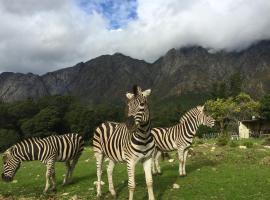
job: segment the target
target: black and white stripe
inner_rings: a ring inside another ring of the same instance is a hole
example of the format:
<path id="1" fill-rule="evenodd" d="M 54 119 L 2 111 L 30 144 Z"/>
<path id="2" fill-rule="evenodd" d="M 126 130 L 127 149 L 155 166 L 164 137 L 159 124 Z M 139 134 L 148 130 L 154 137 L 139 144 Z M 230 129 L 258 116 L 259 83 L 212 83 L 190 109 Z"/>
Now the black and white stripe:
<path id="1" fill-rule="evenodd" d="M 152 160 L 151 156 L 154 150 L 154 139 L 150 132 L 150 115 L 147 100 L 147 96 L 150 95 L 151 90 L 141 91 L 140 87 L 134 86 L 134 94 L 127 93 L 128 103 L 128 120 L 124 123 L 106 122 L 97 127 L 94 136 L 93 143 L 95 155 L 97 162 L 97 196 L 101 196 L 101 175 L 102 163 L 105 156 L 109 158 L 109 165 L 107 171 L 108 175 L 109 189 L 112 195 L 116 195 L 113 184 L 112 177 L 112 173 L 116 162 L 126 162 L 128 171 L 129 200 L 132 200 L 135 187 L 135 166 L 138 161 L 142 161 L 144 168 L 148 190 L 149 199 L 154 199 L 152 184 L 151 161 Z"/>
<path id="2" fill-rule="evenodd" d="M 210 127 L 214 126 L 215 121 L 212 117 L 205 115 L 203 106 L 198 106 L 192 109 L 183 115 L 179 123 L 171 127 L 165 128 L 151 128 L 151 132 L 154 137 L 156 146 L 155 151 L 153 155 L 153 162 L 152 169 L 153 173 L 162 173 L 159 164 L 158 159 L 163 152 L 167 152 L 177 150 L 179 159 L 179 175 L 181 176 L 186 175 L 185 165 L 188 152 L 188 149 L 192 143 L 194 137 L 199 126 L 204 125 Z"/>
<path id="3" fill-rule="evenodd" d="M 67 169 L 63 184 L 67 184 L 71 179 L 74 168 L 83 150 L 83 146 L 84 144 L 83 139 L 80 135 L 73 133 L 70 134 L 60 135 L 58 136 L 54 135 L 42 139 L 38 138 L 30 138 L 22 141 L 14 145 L 5 151 L 3 155 L 3 168 L 2 179 L 5 181 L 11 181 L 15 175 L 16 172 L 19 168 L 22 161 L 28 161 L 39 160 L 47 166 L 46 179 L 46 184 L 44 192 L 47 192 L 52 185 L 52 190 L 56 190 L 55 171 L 55 161 L 65 162 L 66 168 Z"/>

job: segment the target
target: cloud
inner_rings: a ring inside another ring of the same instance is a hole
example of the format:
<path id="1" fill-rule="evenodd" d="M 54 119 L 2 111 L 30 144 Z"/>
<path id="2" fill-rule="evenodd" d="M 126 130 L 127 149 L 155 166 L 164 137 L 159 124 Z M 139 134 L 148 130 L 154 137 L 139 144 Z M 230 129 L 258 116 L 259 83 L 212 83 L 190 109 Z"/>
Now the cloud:
<path id="1" fill-rule="evenodd" d="M 216 50 L 223 49 L 231 51 L 244 49 L 255 42 L 264 39 L 270 39 L 270 0 L 226 0 L 222 1 L 214 0 L 169 0 L 165 1 L 161 0 L 130 0 L 122 1 L 110 7 L 111 0 L 104 0 L 100 1 L 94 0 L 89 1 L 81 0 L 49 0 L 45 1 L 27 0 L 22 1 L 12 0 L 0 0 L 0 71 L 32 72 L 41 74 L 46 72 L 73 65 L 81 61 L 85 61 L 103 54 L 111 54 L 118 52 L 140 59 L 152 62 L 172 48 L 177 48 L 188 45 L 199 45 Z"/>

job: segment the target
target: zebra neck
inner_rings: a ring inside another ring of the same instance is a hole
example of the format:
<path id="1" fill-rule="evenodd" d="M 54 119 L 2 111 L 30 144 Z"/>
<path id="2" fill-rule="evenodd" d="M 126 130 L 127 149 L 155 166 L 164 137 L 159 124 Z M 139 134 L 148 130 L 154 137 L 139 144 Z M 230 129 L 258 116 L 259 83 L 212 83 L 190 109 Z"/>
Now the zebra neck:
<path id="1" fill-rule="evenodd" d="M 187 118 L 189 119 L 187 119 L 181 123 L 180 123 L 177 125 L 182 135 L 184 134 L 186 138 L 192 139 L 195 135 L 198 129 L 199 125 L 199 124 L 198 120 Z"/>
<path id="2" fill-rule="evenodd" d="M 17 147 L 15 153 L 16 153 L 16 157 L 20 159 L 21 161 L 25 161 L 38 160 L 39 154 L 40 156 L 40 150 L 43 148 L 37 148 L 37 146 L 36 141 L 37 143 L 39 139 L 31 139 L 23 141 L 16 145 Z M 40 147 L 41 146 L 44 144 L 40 143 Z"/>
<path id="3" fill-rule="evenodd" d="M 140 137 L 138 138 L 145 139 L 149 139 L 147 138 L 152 137 L 151 133 L 150 132 L 150 128 L 151 124 L 149 119 L 146 123 L 139 127 L 138 127 L 137 131 L 134 132 L 133 135 L 134 136 L 137 138 Z"/>

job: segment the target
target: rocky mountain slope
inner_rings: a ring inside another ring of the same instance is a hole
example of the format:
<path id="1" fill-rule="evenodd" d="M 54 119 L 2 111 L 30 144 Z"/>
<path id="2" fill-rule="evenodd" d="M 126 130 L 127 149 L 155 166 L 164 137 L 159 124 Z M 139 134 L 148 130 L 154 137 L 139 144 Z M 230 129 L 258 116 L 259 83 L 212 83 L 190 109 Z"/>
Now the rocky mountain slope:
<path id="1" fill-rule="evenodd" d="M 171 95 L 180 95 L 188 92 L 203 93 L 207 93 L 214 82 L 227 81 L 231 75 L 238 72 L 243 76 L 243 89 L 255 96 L 261 95 L 270 90 L 270 41 L 262 41 L 241 52 L 228 52 L 222 51 L 214 53 L 201 47 L 187 47 L 176 50 L 172 49 L 152 64 L 117 53 L 113 55 L 104 55 L 96 58 L 84 63 L 80 63 L 72 67 L 66 68 L 45 74 L 41 76 L 30 73 L 26 74 L 6 72 L 0 74 L 0 100 L 6 102 L 10 102 L 27 98 L 27 97 L 36 98 L 47 95 L 60 94 L 68 94 L 73 95 L 87 102 L 94 102 L 116 101 L 123 100 L 125 92 L 129 90 L 133 84 L 142 85 L 143 88 L 152 88 L 155 96 L 162 98 Z"/>

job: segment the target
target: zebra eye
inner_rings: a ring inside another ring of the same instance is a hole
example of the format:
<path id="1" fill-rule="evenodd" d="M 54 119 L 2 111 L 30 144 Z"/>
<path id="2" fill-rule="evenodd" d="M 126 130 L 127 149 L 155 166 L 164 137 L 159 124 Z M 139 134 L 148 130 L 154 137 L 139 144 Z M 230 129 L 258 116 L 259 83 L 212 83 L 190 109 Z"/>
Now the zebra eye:
<path id="1" fill-rule="evenodd" d="M 145 106 L 145 103 L 140 103 L 141 108 L 142 107 Z"/>

